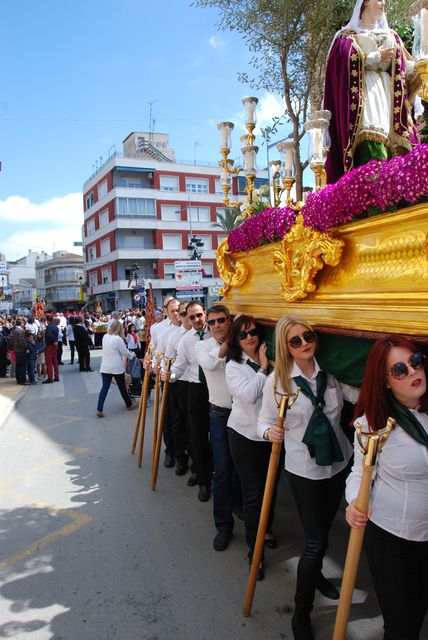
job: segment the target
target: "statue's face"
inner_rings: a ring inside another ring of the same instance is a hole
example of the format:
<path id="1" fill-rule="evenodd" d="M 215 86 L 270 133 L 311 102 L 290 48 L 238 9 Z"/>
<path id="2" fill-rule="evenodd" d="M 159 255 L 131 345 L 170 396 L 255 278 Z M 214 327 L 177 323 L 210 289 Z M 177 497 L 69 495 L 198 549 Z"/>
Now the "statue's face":
<path id="1" fill-rule="evenodd" d="M 364 5 L 363 13 L 362 15 L 367 17 L 368 16 L 375 20 L 379 19 L 382 14 L 384 13 L 385 9 L 385 0 L 365 0 Z"/>

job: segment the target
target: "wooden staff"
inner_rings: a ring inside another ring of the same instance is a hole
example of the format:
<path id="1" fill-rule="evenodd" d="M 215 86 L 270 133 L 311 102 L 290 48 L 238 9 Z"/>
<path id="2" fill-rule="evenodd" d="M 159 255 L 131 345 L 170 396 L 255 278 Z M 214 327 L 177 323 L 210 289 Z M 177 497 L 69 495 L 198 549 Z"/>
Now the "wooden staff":
<path id="1" fill-rule="evenodd" d="M 141 467 L 142 460 L 145 426 L 147 406 L 147 402 L 150 379 L 150 367 L 145 371 L 140 399 L 139 407 L 137 415 L 134 434 L 132 443 L 131 452 L 133 454 L 135 453 L 139 432 L 141 426 L 141 438 L 139 447 L 138 466 Z M 151 347 L 149 347 L 148 355 L 151 357 Z"/>
<path id="2" fill-rule="evenodd" d="M 155 390 L 154 400 L 153 421 L 153 428 L 152 451 L 152 467 L 153 469 L 155 451 L 156 447 L 158 427 L 159 415 L 159 408 L 160 398 L 161 384 L 160 371 L 163 354 L 158 352 L 155 354 L 156 362 L 156 367 Z"/>
<path id="3" fill-rule="evenodd" d="M 351 528 L 341 588 L 340 598 L 337 611 L 333 636 L 332 640 L 344 640 L 352 601 L 352 597 L 356 579 L 365 530 L 365 526 L 358 528 Z M 388 418 L 386 427 L 375 432 L 367 433 L 362 433 L 361 426 L 357 423 L 356 428 L 357 437 L 364 455 L 363 462 L 363 473 L 359 490 L 355 505 L 358 510 L 364 514 L 368 513 L 372 477 L 377 457 L 388 438 L 395 422 L 392 418 Z M 365 446 L 363 443 L 362 435 L 367 438 Z"/>
<path id="4" fill-rule="evenodd" d="M 158 470 L 164 425 L 166 412 L 168 392 L 169 382 L 169 378 L 164 381 L 161 407 L 157 435 L 156 445 L 152 468 L 152 480 L 151 489 L 154 490 L 156 489 Z M 172 360 L 168 358 L 166 361 L 166 372 L 169 373 L 171 368 Z"/>
<path id="5" fill-rule="evenodd" d="M 276 479 L 277 471 L 282 443 L 273 442 L 272 446 L 263 499 L 259 521 L 257 535 L 247 585 L 243 609 L 243 616 L 248 617 L 250 613 L 255 591 L 258 569 L 262 558 L 266 531 Z M 280 396 L 280 401 L 277 402 L 278 410 L 277 426 L 282 429 L 284 428 L 284 422 L 288 408 L 290 408 L 297 398 L 299 392 L 299 388 L 297 393 L 283 394 L 278 394 L 275 389 L 275 396 Z"/>

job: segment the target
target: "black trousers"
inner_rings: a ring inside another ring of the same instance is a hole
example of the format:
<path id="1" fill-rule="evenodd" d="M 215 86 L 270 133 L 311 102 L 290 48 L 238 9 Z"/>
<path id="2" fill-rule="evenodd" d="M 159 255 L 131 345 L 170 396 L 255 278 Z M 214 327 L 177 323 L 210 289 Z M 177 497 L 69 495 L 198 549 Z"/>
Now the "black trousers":
<path id="1" fill-rule="evenodd" d="M 409 541 L 398 537 L 386 531 L 369 521 L 366 528 L 365 537 L 365 549 L 374 586 L 384 620 L 385 640 L 418 640 L 428 606 L 428 542 L 421 542 Z"/>
<path id="2" fill-rule="evenodd" d="M 69 340 L 70 354 L 70 364 L 73 364 L 74 362 L 75 350 L 75 343 L 73 340 Z"/>
<path id="3" fill-rule="evenodd" d="M 192 459 L 193 459 L 193 467 L 197 477 L 197 481 L 199 485 L 211 485 L 212 462 L 211 450 L 209 440 L 209 412 L 208 389 L 206 385 L 201 383 L 194 383 L 188 382 L 187 405 L 187 413 L 188 417 Z"/>
<path id="4" fill-rule="evenodd" d="M 250 550 L 250 555 L 253 551 L 255 544 L 264 492 L 271 451 L 271 443 L 251 440 L 228 427 L 229 446 L 232 459 L 242 487 L 242 504 L 245 529 L 246 542 Z M 267 532 L 271 532 L 274 517 L 277 485 L 283 464 L 281 455 L 276 481 L 267 527 Z"/>
<path id="5" fill-rule="evenodd" d="M 169 390 L 168 407 L 170 415 L 170 428 L 172 445 L 172 452 L 176 459 L 182 459 L 186 457 L 186 435 L 185 428 L 186 424 L 185 405 L 186 395 L 182 398 L 183 392 L 187 394 L 187 383 L 185 387 L 180 385 L 180 380 L 169 385 Z"/>
<path id="6" fill-rule="evenodd" d="M 343 470 L 329 479 L 315 480 L 306 478 L 287 472 L 287 476 L 291 490 L 304 531 L 305 543 L 304 551 L 299 560 L 297 571 L 297 579 L 295 599 L 296 607 L 310 612 L 313 606 L 316 581 L 322 569 L 323 560 L 328 546 L 328 538 L 331 525 L 340 504 L 344 489 L 346 478 L 349 472 L 349 465 Z"/>
<path id="7" fill-rule="evenodd" d="M 76 345 L 77 350 L 79 359 L 79 371 L 88 371 L 90 368 L 90 355 L 89 346 Z"/>

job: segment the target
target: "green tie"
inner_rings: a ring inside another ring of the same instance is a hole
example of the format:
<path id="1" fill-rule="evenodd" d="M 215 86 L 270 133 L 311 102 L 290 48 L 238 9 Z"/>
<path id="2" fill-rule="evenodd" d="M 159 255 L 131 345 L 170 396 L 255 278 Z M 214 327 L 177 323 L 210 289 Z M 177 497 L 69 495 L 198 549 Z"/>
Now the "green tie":
<path id="1" fill-rule="evenodd" d="M 388 402 L 392 410 L 392 414 L 398 425 L 402 428 L 418 443 L 428 447 L 428 435 L 423 427 L 411 411 L 400 403 L 398 401 L 389 390 L 387 391 L 388 397 Z M 381 428 L 383 424 L 378 427 Z"/>
<path id="2" fill-rule="evenodd" d="M 203 370 L 201 366 L 199 366 L 199 370 L 198 374 L 199 380 L 201 384 L 207 385 L 207 383 L 205 375 Z M 203 340 L 204 338 L 204 331 L 200 331 L 196 333 L 198 334 L 200 340 Z"/>
<path id="3" fill-rule="evenodd" d="M 343 454 L 335 433 L 330 422 L 324 412 L 325 402 L 324 395 L 327 385 L 327 374 L 323 371 L 319 371 L 316 377 L 317 388 L 315 396 L 307 381 L 301 376 L 296 376 L 293 379 L 303 394 L 311 400 L 313 407 L 313 412 L 307 426 L 302 442 L 307 445 L 311 457 L 315 459 L 317 465 L 324 466 L 328 466 L 335 462 L 340 462 L 344 460 Z"/>

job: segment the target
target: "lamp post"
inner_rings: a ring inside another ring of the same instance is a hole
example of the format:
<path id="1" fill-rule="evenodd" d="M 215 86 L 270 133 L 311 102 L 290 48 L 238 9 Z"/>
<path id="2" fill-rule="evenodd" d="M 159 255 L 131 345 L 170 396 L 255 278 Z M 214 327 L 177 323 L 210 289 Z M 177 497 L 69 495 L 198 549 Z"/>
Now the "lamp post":
<path id="1" fill-rule="evenodd" d="M 196 236 L 192 235 L 188 244 L 187 249 L 190 260 L 200 260 L 203 252 L 204 244 L 202 240 Z"/>

